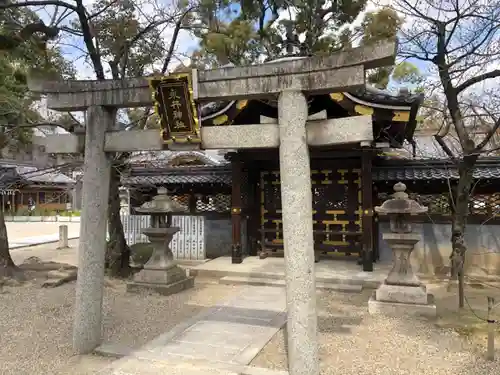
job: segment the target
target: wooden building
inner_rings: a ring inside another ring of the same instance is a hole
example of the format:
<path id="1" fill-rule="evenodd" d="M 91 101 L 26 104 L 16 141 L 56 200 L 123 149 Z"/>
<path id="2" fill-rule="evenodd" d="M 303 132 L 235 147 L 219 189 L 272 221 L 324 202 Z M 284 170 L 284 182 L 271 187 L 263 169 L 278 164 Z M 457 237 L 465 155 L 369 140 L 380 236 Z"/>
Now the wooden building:
<path id="1" fill-rule="evenodd" d="M 75 181 L 62 173 L 59 169 L 51 168 L 40 169 L 31 165 L 5 162 L 0 165 L 0 172 L 3 176 L 0 180 L 0 193 L 2 201 L 2 208 L 5 212 L 27 214 L 30 199 L 34 202 L 35 208 L 38 212 L 63 211 L 67 210 L 67 206 L 71 201 L 71 194 Z"/>
<path id="2" fill-rule="evenodd" d="M 122 185 L 129 189 L 129 201 L 130 213 L 135 214 L 134 207 L 138 207 L 144 202 L 152 198 L 156 193 L 157 187 L 162 186 L 167 188 L 172 198 L 186 208 L 186 213 L 192 215 L 201 215 L 215 217 L 223 217 L 230 213 L 231 201 L 231 182 L 230 167 L 223 157 L 210 157 L 199 151 L 187 152 L 180 152 L 163 151 L 159 152 L 143 152 L 134 154 L 129 160 L 129 170 L 122 179 Z"/>
<path id="3" fill-rule="evenodd" d="M 372 171 L 373 189 L 373 204 L 377 205 L 388 198 L 395 183 L 400 181 L 405 183 L 410 196 L 429 208 L 429 213 L 413 219 L 428 226 L 423 231 L 424 241 L 430 241 L 440 249 L 439 259 L 423 260 L 434 264 L 425 267 L 446 267 L 446 260 L 449 254 L 448 235 L 453 205 L 450 196 L 450 190 L 457 182 L 457 170 L 443 155 L 427 152 L 416 158 L 411 157 L 411 146 L 408 158 L 380 153 L 374 158 Z M 144 165 L 141 169 L 131 168 L 128 174 L 121 181 L 133 191 L 146 191 L 148 196 L 144 200 L 155 194 L 155 187 L 167 186 L 171 189 L 173 198 L 183 201 L 206 195 L 224 192 L 226 201 L 231 199 L 232 172 L 229 165 L 200 165 L 195 169 L 183 166 L 158 168 Z M 477 252 L 482 260 L 477 262 L 483 269 L 488 267 L 488 260 L 484 259 L 485 245 L 492 254 L 500 251 L 499 245 L 492 247 L 488 237 L 496 238 L 500 222 L 500 195 L 497 190 L 500 185 L 500 157 L 480 159 L 474 174 L 476 179 L 474 192 L 471 198 L 468 228 L 472 231 L 469 237 L 481 237 L 484 241 L 477 239 L 471 243 L 471 252 Z M 231 212 L 227 206 L 221 207 L 199 206 L 186 212 L 187 215 L 204 215 L 210 220 L 230 220 Z M 250 244 L 243 249 L 243 255 L 257 255 L 261 249 L 259 236 L 247 231 L 247 223 L 252 223 L 246 217 L 242 217 L 242 243 Z M 375 262 L 381 255 L 378 248 L 384 244 L 380 239 L 382 231 L 387 230 L 387 218 L 375 216 L 373 222 L 373 246 Z M 418 150 L 426 150 L 426 145 L 434 143 L 431 135 L 415 136 L 415 145 Z M 330 255 L 346 258 L 346 252 L 337 251 Z M 138 199 L 132 206 L 138 206 L 142 200 Z M 439 145 L 435 144 L 432 149 L 438 150 Z M 385 261 L 390 254 L 388 248 Z M 438 239 L 446 243 L 436 243 Z"/>
<path id="4" fill-rule="evenodd" d="M 367 88 L 356 92 L 313 96 L 309 98 L 309 115 L 311 120 L 338 118 L 361 115 L 372 115 L 375 141 L 371 147 L 354 148 L 350 145 L 326 148 L 311 148 L 310 153 L 312 170 L 315 250 L 318 258 L 323 255 L 330 255 L 362 259 L 364 270 L 370 270 L 377 254 L 375 243 L 375 222 L 373 214 L 374 197 L 372 168 L 381 150 L 389 148 L 402 148 L 404 141 L 413 142 L 413 134 L 417 124 L 416 117 L 423 96 L 404 93 L 394 96 L 376 89 Z M 132 161 L 129 176 L 124 179 L 123 184 L 144 191 L 148 186 L 167 186 L 175 198 L 184 200 L 191 214 L 209 214 L 205 208 L 210 207 L 212 214 L 229 215 L 229 206 L 233 225 L 233 262 L 241 262 L 243 254 L 254 255 L 281 251 L 283 247 L 278 150 L 241 150 L 237 152 L 228 152 L 225 157 L 229 162 L 216 165 L 184 166 L 162 168 L 161 166 L 139 167 L 137 161 Z M 212 103 L 201 107 L 202 126 L 214 126 L 239 125 L 275 122 L 278 116 L 277 103 L 273 101 L 255 100 L 240 100 L 228 102 Z M 216 196 L 227 201 L 226 205 L 215 206 Z M 246 233 L 246 249 L 241 249 L 242 233 Z M 138 206 L 143 199 L 139 199 L 130 206 Z"/>
<path id="5" fill-rule="evenodd" d="M 428 214 L 413 218 L 419 222 L 435 227 L 435 231 L 444 231 L 451 222 L 452 206 L 450 191 L 458 180 L 456 168 L 439 151 L 440 146 L 436 144 L 431 135 L 414 136 L 415 149 L 420 151 L 420 155 L 414 157 L 410 146 L 408 151 L 395 155 L 379 150 L 372 160 L 371 178 L 373 183 L 371 194 L 374 207 L 389 197 L 396 182 L 404 182 L 410 195 L 429 208 Z M 187 166 L 152 166 L 146 163 L 140 168 L 132 167 L 122 179 L 122 183 L 134 192 L 145 192 L 147 195 L 132 202 L 132 206 L 137 206 L 155 194 L 155 188 L 159 186 L 167 186 L 174 198 L 181 202 L 198 201 L 198 205 L 192 204 L 185 214 L 190 215 L 203 215 L 212 220 L 228 220 L 232 216 L 228 204 L 216 206 L 202 203 L 213 201 L 210 198 L 218 194 L 224 195 L 226 203 L 231 200 L 233 171 L 230 164 Z M 482 158 L 477 165 L 474 175 L 476 180 L 473 194 L 470 205 L 469 227 L 486 227 L 492 229 L 480 232 L 488 237 L 488 232 L 495 233 L 500 221 L 500 195 L 497 190 L 500 185 L 500 157 Z M 266 220 L 265 213 L 253 216 L 245 214 L 251 212 L 251 204 L 246 193 L 251 186 L 246 183 L 249 170 L 243 170 L 240 182 L 242 189 L 243 214 L 241 218 L 243 243 L 248 245 L 242 249 L 243 255 L 258 255 L 260 251 L 279 250 L 280 241 L 273 241 L 280 233 L 275 230 L 276 221 L 280 225 L 279 218 L 275 221 Z M 383 230 L 379 228 L 388 218 L 374 216 L 372 223 L 373 258 L 375 262 L 379 259 L 380 234 Z M 333 250 L 318 247 L 318 255 L 325 255 L 341 257 L 358 257 L 360 253 L 352 253 L 352 247 L 340 246 L 336 247 L 332 246 Z M 265 211 L 266 197 L 260 186 L 270 186 L 259 181 L 253 187 L 261 196 L 254 197 L 258 203 L 257 208 Z M 268 235 L 267 228 L 274 229 L 275 238 L 262 240 L 262 234 Z M 279 203 L 278 189 L 276 188 L 273 197 Z M 442 257 L 446 258 L 447 247 L 444 244 Z M 262 247 L 266 242 L 271 242 L 272 246 Z M 331 200 L 326 200 L 325 205 L 330 204 Z M 481 253 L 485 250 L 473 249 Z M 266 171 L 260 171 L 266 176 Z M 430 152 L 428 145 L 432 145 Z"/>
<path id="6" fill-rule="evenodd" d="M 418 222 L 440 224 L 450 224 L 453 207 L 452 193 L 458 182 L 459 177 L 457 167 L 442 150 L 431 134 L 414 135 L 414 144 L 419 153 L 411 158 L 406 155 L 388 156 L 379 156 L 374 163 L 373 176 L 376 201 L 381 202 L 388 198 L 392 191 L 392 186 L 399 181 L 405 183 L 410 196 L 429 208 L 428 213 L 414 219 Z M 500 225 L 500 156 L 484 156 L 479 158 L 475 168 L 473 189 L 470 196 L 468 224 L 479 225 Z M 448 137 L 445 141 L 451 150 L 454 150 L 453 144 L 457 141 Z"/>
<path id="7" fill-rule="evenodd" d="M 396 182 L 405 182 L 410 193 L 429 208 L 429 213 L 417 220 L 429 223 L 450 223 L 452 206 L 450 192 L 457 180 L 457 172 L 430 133 L 416 136 L 417 114 L 424 97 L 403 91 L 395 95 L 368 86 L 362 90 L 309 96 L 309 121 L 364 115 L 372 115 L 374 142 L 368 145 L 344 145 L 332 147 L 310 147 L 313 200 L 313 224 L 316 259 L 327 256 L 357 259 L 365 271 L 370 271 L 379 257 L 379 221 L 372 208 L 387 198 Z M 252 149 L 224 153 L 226 161 L 207 158 L 203 151 L 143 153 L 131 160 L 128 174 L 123 179 L 123 184 L 131 189 L 131 207 L 137 206 L 152 196 L 157 186 L 166 186 L 174 199 L 186 206 L 186 214 L 230 218 L 232 222 L 232 263 L 240 263 L 245 255 L 266 255 L 283 252 L 283 232 L 278 149 Z M 277 123 L 278 112 L 276 100 L 239 100 L 205 104 L 200 109 L 201 127 Z M 471 222 L 495 224 L 500 205 L 500 197 L 496 192 L 500 176 L 499 159 L 495 158 L 481 159 L 475 174 L 477 181 L 471 204 Z"/>

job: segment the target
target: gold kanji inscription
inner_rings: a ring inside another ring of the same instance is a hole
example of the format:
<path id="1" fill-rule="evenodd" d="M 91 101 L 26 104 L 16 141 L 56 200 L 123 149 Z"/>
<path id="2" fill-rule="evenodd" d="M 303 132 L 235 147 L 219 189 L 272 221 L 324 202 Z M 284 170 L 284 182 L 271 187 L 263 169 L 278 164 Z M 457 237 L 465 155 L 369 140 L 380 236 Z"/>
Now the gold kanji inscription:
<path id="1" fill-rule="evenodd" d="M 170 89 L 169 96 L 169 100 L 177 100 L 177 102 L 180 98 L 177 94 L 176 90 L 174 89 Z"/>
<path id="2" fill-rule="evenodd" d="M 174 124 L 174 129 L 178 129 L 177 130 L 181 129 L 185 129 L 186 127 L 185 123 L 181 120 L 176 120 Z"/>
<path id="3" fill-rule="evenodd" d="M 181 106 L 181 102 L 178 100 L 174 100 L 172 101 L 170 106 L 175 110 L 179 110 Z"/>

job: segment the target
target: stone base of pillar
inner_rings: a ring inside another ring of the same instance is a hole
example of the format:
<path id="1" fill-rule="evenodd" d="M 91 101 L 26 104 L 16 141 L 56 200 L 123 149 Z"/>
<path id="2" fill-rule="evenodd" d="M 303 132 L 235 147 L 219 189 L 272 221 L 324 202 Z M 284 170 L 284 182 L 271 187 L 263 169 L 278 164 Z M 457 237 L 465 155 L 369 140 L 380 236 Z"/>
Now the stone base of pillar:
<path id="1" fill-rule="evenodd" d="M 363 272 L 372 272 L 374 271 L 373 264 L 373 258 L 371 253 L 369 253 L 365 258 L 361 260 L 361 261 L 363 268 Z"/>
<path id="2" fill-rule="evenodd" d="M 243 261 L 243 256 L 241 246 L 240 244 L 234 244 L 236 245 L 232 245 L 232 264 L 241 264 Z"/>
<path id="3" fill-rule="evenodd" d="M 127 292 L 134 292 L 147 290 L 154 291 L 165 296 L 177 293 L 190 288 L 194 287 L 194 277 L 187 276 L 185 270 L 176 265 L 174 265 L 166 269 L 144 269 L 135 275 L 133 281 L 127 283 Z"/>
<path id="4" fill-rule="evenodd" d="M 426 292 L 425 286 L 414 286 L 392 285 L 384 283 L 374 292 L 368 303 L 368 310 L 370 314 L 375 315 L 379 314 L 391 316 L 411 315 L 416 316 L 436 317 L 437 313 L 433 295 Z"/>

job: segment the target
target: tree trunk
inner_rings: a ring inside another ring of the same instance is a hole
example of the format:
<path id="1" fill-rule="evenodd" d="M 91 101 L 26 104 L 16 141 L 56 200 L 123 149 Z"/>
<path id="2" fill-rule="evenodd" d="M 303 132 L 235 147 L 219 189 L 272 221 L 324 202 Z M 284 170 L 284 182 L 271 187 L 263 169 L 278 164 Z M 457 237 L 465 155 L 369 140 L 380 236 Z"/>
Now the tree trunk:
<path id="1" fill-rule="evenodd" d="M 458 277 L 459 285 L 459 307 L 463 309 L 465 300 L 464 291 L 464 267 L 466 248 L 464 237 L 469 206 L 469 201 L 473 180 L 473 172 L 475 163 L 477 159 L 477 155 L 465 155 L 459 164 L 459 179 L 454 201 L 455 205 L 452 222 L 452 234 L 451 238 L 452 246 L 452 253 L 450 257 L 451 261 L 451 272 L 453 279 Z"/>
<path id="2" fill-rule="evenodd" d="M 17 278 L 21 275 L 21 271 L 14 263 L 11 257 L 9 249 L 7 228 L 5 222 L 4 213 L 2 209 L 0 209 L 0 278 L 4 277 L 9 278 Z"/>
<path id="3" fill-rule="evenodd" d="M 123 167 L 121 163 L 117 165 L 114 165 L 111 170 L 108 216 L 108 220 L 109 242 L 107 247 L 106 264 L 110 276 L 117 277 L 127 277 L 131 274 L 130 259 L 130 249 L 126 242 L 124 234 L 123 225 L 121 221 L 120 212 L 121 205 L 120 204 L 119 188 L 120 182 L 120 172 Z"/>

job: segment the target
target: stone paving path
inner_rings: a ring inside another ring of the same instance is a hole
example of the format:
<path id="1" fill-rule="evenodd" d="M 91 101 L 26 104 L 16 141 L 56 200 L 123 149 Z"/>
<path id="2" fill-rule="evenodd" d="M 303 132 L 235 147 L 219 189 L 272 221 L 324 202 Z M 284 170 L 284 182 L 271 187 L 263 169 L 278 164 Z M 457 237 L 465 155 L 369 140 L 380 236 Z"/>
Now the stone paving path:
<path id="1" fill-rule="evenodd" d="M 172 375 L 177 373 L 189 375 L 214 373 L 220 375 L 243 373 L 235 368 L 248 365 L 266 344 L 286 322 L 286 298 L 284 289 L 273 287 L 245 287 L 238 297 L 223 302 L 206 310 L 196 317 L 179 325 L 175 329 L 160 336 L 136 352 L 115 362 L 97 374 L 104 375 L 140 375 L 159 374 L 166 370 Z"/>
<path id="2" fill-rule="evenodd" d="M 27 246 L 39 243 L 45 243 L 49 241 L 57 241 L 59 236 L 59 225 L 67 225 L 69 237 L 78 237 L 79 233 L 80 223 L 69 223 L 47 222 L 7 222 L 6 224 L 9 242 L 10 247 L 21 245 Z"/>
<path id="3" fill-rule="evenodd" d="M 29 237 L 25 237 L 17 239 L 9 240 L 9 249 L 15 249 L 27 247 L 44 244 L 57 242 L 59 239 L 59 234 L 52 234 L 50 235 L 45 235 Z M 68 233 L 68 239 L 70 240 L 79 238 L 79 232 Z"/>

